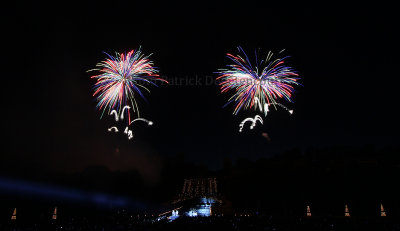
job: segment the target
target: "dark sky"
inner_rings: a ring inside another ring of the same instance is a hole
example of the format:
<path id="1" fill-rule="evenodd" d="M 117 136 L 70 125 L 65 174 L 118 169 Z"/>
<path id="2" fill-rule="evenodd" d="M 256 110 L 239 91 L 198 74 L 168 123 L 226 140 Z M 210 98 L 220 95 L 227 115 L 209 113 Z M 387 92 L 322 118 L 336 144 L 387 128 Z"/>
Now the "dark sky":
<path id="1" fill-rule="evenodd" d="M 196 2 L 159 4 L 115 1 L 106 3 L 83 1 L 77 4 L 43 3 L 39 2 L 29 3 L 19 2 L 3 8 L 3 38 L 5 37 L 2 66 L 3 84 L 2 91 L 3 125 L 2 165 L 13 168 L 31 167 L 73 171 L 95 164 L 105 165 L 111 169 L 137 168 L 150 179 L 156 173 L 162 157 L 183 154 L 190 160 L 216 168 L 220 167 L 224 158 L 246 157 L 252 159 L 271 156 L 292 148 L 346 144 L 383 146 L 396 144 L 399 139 L 397 114 L 398 54 L 395 50 L 397 27 L 394 11 L 390 8 L 367 6 L 352 8 L 333 7 L 310 7 L 244 3 L 208 3 Z M 217 76 L 215 72 L 229 63 L 226 52 L 235 53 L 238 45 L 250 53 L 257 49 L 278 51 L 282 49 L 291 56 L 290 63 L 300 74 L 302 86 L 296 88 L 293 105 L 294 113 L 291 117 L 283 111 L 274 111 L 265 119 L 264 126 L 238 134 L 238 123 L 250 113 L 233 116 L 233 105 L 222 108 L 230 95 L 220 93 L 216 84 L 206 85 L 206 81 Z M 168 79 L 200 78 L 201 86 L 163 85 L 146 95 L 148 103 L 139 99 L 141 115 L 156 122 L 153 128 L 138 124 L 133 141 L 128 141 L 125 136 L 112 135 L 105 130 L 113 123 L 110 118 L 101 119 L 92 92 L 93 81 L 87 71 L 106 57 L 103 53 L 125 52 L 140 46 L 145 54 L 150 54 L 161 75 Z M 266 131 L 271 138 L 270 142 L 260 135 Z"/>

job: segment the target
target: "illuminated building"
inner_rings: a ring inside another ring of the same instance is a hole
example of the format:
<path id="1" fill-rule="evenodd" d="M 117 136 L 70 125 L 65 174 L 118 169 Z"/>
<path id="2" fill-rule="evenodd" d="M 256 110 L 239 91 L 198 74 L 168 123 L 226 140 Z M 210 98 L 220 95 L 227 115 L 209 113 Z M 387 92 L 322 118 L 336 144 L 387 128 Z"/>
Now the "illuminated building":
<path id="1" fill-rule="evenodd" d="M 184 179 L 183 186 L 180 192 L 177 196 L 171 203 L 174 206 L 182 206 L 182 210 L 181 208 L 178 214 L 191 217 L 200 216 L 206 216 L 219 215 L 223 213 L 231 214 L 231 212 L 233 216 L 233 212 L 230 202 L 222 198 L 218 190 L 217 180 L 214 177 L 202 178 Z"/>
<path id="2" fill-rule="evenodd" d="M 181 201 L 197 197 L 211 197 L 216 196 L 218 192 L 216 178 L 198 178 L 194 179 L 185 179 L 184 182 L 181 194 L 178 196 L 178 200 Z"/>

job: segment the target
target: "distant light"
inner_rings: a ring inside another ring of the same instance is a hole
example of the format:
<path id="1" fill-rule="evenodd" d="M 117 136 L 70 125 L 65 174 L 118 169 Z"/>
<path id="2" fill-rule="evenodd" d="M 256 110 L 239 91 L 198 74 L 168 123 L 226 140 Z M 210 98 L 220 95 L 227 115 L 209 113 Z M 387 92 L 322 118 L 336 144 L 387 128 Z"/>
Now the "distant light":
<path id="1" fill-rule="evenodd" d="M 307 210 L 306 215 L 307 217 L 311 217 L 312 216 L 311 213 L 310 206 L 307 205 Z"/>
<path id="2" fill-rule="evenodd" d="M 384 209 L 382 203 L 381 206 L 381 216 L 384 217 L 386 216 L 386 213 Z"/>
<path id="3" fill-rule="evenodd" d="M 12 220 L 16 220 L 17 211 L 16 208 L 14 208 L 13 213 L 11 219 Z"/>
<path id="4" fill-rule="evenodd" d="M 55 207 L 55 208 L 52 215 L 52 220 L 56 220 L 57 218 L 57 207 Z"/>
<path id="5" fill-rule="evenodd" d="M 348 208 L 347 203 L 345 206 L 345 217 L 350 217 L 349 209 Z"/>

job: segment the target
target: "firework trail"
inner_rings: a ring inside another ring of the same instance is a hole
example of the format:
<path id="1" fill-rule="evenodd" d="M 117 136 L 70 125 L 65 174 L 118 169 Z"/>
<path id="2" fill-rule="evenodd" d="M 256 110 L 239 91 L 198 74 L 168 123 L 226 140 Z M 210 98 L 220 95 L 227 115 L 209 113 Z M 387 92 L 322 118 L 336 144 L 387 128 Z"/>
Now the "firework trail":
<path id="1" fill-rule="evenodd" d="M 228 65 L 226 69 L 220 69 L 218 73 L 220 77 L 217 77 L 222 93 L 228 92 L 230 90 L 234 90 L 235 92 L 225 105 L 235 102 L 235 108 L 233 114 L 237 115 L 240 110 L 246 110 L 255 107 L 256 109 L 256 98 L 257 96 L 259 106 L 263 105 L 276 104 L 278 99 L 284 98 L 287 101 L 292 102 L 292 93 L 294 90 L 293 85 L 298 85 L 298 74 L 290 67 L 285 65 L 285 61 L 289 56 L 273 59 L 274 54 L 270 51 L 267 55 L 266 59 L 259 62 L 256 55 L 256 61 L 255 65 L 251 64 L 250 60 L 241 47 L 238 47 L 240 55 L 235 56 L 228 53 L 227 56 L 234 64 Z M 265 115 L 268 112 L 264 111 Z"/>
<path id="2" fill-rule="evenodd" d="M 283 108 L 291 114 L 293 114 L 293 110 L 292 110 L 288 108 L 282 104 L 278 103 L 272 103 L 269 105 L 275 105 L 279 106 Z"/>
<path id="3" fill-rule="evenodd" d="M 143 118 L 136 118 L 138 119 L 134 119 L 129 125 L 130 125 L 137 121 L 141 121 L 146 122 L 149 126 L 153 125 L 153 122 L 145 119 Z"/>
<path id="4" fill-rule="evenodd" d="M 122 121 L 124 118 L 124 113 L 125 109 L 128 109 L 128 123 L 130 123 L 130 115 L 129 110 L 132 108 L 128 106 L 124 106 L 121 113 L 121 117 L 120 117 Z"/>
<path id="5" fill-rule="evenodd" d="M 125 119 L 124 118 L 124 113 L 127 108 L 128 110 L 128 118 L 130 121 L 130 115 L 129 111 L 130 107 L 128 106 L 124 106 L 122 110 L 121 115 L 119 116 L 117 111 L 116 110 L 112 110 L 110 114 L 111 115 L 115 114 L 114 115 L 115 117 L 115 121 L 117 121 L 118 122 L 120 117 L 121 120 Z"/>
<path id="6" fill-rule="evenodd" d="M 113 113 L 115 117 L 115 121 L 118 121 L 119 119 L 118 112 L 116 110 L 112 110 L 110 114 L 111 115 L 113 115 Z"/>
<path id="7" fill-rule="evenodd" d="M 262 125 L 263 123 L 263 122 L 262 118 L 258 115 L 257 115 L 253 118 L 250 117 L 245 119 L 240 123 L 239 128 L 239 132 L 242 132 L 242 130 L 246 122 L 252 122 L 251 126 L 250 124 L 250 129 L 252 129 L 256 126 L 256 122 L 259 121 Z"/>
<path id="8" fill-rule="evenodd" d="M 114 126 L 108 129 L 109 132 L 115 131 L 113 132 L 119 132 L 118 128 Z"/>
<path id="9" fill-rule="evenodd" d="M 290 109 L 283 105 L 284 104 L 276 103 L 264 104 L 264 108 L 262 107 L 260 102 L 258 98 L 259 97 L 255 97 L 255 108 L 257 111 L 257 105 L 259 105 L 260 112 L 263 112 L 264 110 L 264 115 L 267 116 L 267 114 L 269 111 L 269 107 L 270 105 L 279 106 L 283 108 L 291 114 L 293 114 L 293 110 Z M 276 110 L 276 107 L 275 108 Z"/>
<path id="10" fill-rule="evenodd" d="M 153 125 L 153 122 L 143 118 L 137 118 L 127 124 L 129 125 L 125 127 L 124 134 L 127 134 L 129 140 L 133 138 L 133 132 L 129 128 L 130 125 L 137 121 L 141 121 L 146 122 L 149 126 Z M 130 107 L 128 106 L 124 106 L 120 115 L 117 114 L 119 113 L 115 110 L 112 110 L 110 114 L 110 115 L 114 115 L 115 121 L 119 122 L 119 117 L 122 121 L 124 118 L 124 116 L 123 116 L 126 109 L 128 110 L 129 121 L 130 119 L 130 112 L 129 114 Z M 115 131 L 113 132 L 119 132 L 118 128 L 114 126 L 108 129 L 109 132 Z"/>
<path id="11" fill-rule="evenodd" d="M 125 134 L 127 134 L 129 140 L 133 138 L 133 134 L 131 130 L 129 130 L 128 126 L 127 126 L 124 131 Z"/>
<path id="12" fill-rule="evenodd" d="M 264 106 L 264 108 L 262 106 L 258 97 L 255 97 L 255 108 L 257 111 L 257 105 L 259 105 L 260 112 L 263 112 L 264 109 L 264 117 L 265 116 L 267 116 L 268 111 L 269 113 L 269 108 L 268 104 L 265 103 Z"/>
<path id="13" fill-rule="evenodd" d="M 157 86 L 154 82 L 157 80 L 163 81 L 169 83 L 165 80 L 160 78 L 157 72 L 158 72 L 153 66 L 153 62 L 149 60 L 149 56 L 143 55 L 139 47 L 139 49 L 123 54 L 116 53 L 115 57 L 105 53 L 108 57 L 107 59 L 97 64 L 97 68 L 89 71 L 97 71 L 101 73 L 90 78 L 96 79 L 96 83 L 94 85 L 94 97 L 95 95 L 98 102 L 96 107 L 102 112 L 102 116 L 105 111 L 111 112 L 112 110 L 116 110 L 120 114 L 123 109 L 123 105 L 129 105 L 138 116 L 139 118 L 139 112 L 135 96 L 138 95 L 145 99 L 142 91 L 144 90 L 150 92 L 150 90 L 144 85 L 147 84 Z"/>

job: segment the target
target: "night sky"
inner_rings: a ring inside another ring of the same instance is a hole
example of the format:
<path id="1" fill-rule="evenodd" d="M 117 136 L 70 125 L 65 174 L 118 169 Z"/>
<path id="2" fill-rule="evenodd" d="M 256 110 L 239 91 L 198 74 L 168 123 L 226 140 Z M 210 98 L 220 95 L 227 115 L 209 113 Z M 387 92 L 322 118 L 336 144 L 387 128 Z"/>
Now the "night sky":
<path id="1" fill-rule="evenodd" d="M 158 4 L 114 1 L 102 4 L 94 0 L 75 4 L 52 4 L 36 2 L 19 2 L 3 8 L 3 23 L 2 76 L 2 122 L 3 138 L 1 162 L 2 169 L 48 169 L 52 171 L 79 171 L 90 165 L 104 165 L 113 170 L 137 169 L 149 179 L 155 178 L 163 157 L 182 154 L 190 161 L 206 164 L 212 169 L 221 168 L 224 159 L 269 157 L 294 148 L 303 149 L 336 145 L 372 145 L 379 147 L 398 144 L 398 53 L 395 49 L 397 26 L 394 10 L 367 6 L 352 8 L 333 7 L 310 7 L 244 3 L 219 3 L 205 4 L 201 2 L 171 3 Z M 246 112 L 233 116 L 233 105 L 223 106 L 231 94 L 220 94 L 218 85 L 207 82 L 217 77 L 216 71 L 229 63 L 226 52 L 237 54 L 236 46 L 241 46 L 251 55 L 257 47 L 265 52 L 285 49 L 285 54 L 290 55 L 289 64 L 300 73 L 302 86 L 295 87 L 294 104 L 286 104 L 295 110 L 292 116 L 282 110 L 272 111 L 264 121 L 264 125 L 239 134 L 238 125 L 246 116 L 255 114 Z M 146 94 L 147 102 L 139 98 L 140 115 L 155 122 L 151 128 L 141 124 L 134 129 L 135 139 L 128 141 L 124 135 L 107 133 L 107 129 L 114 121 L 107 116 L 100 120 L 92 88 L 94 81 L 87 72 L 106 57 L 105 53 L 123 52 L 140 47 L 145 54 L 150 54 L 161 75 L 173 84 L 151 88 L 151 94 Z M 197 79 L 200 85 L 185 85 L 184 80 Z M 263 131 L 271 137 L 270 143 L 262 135 Z"/>

